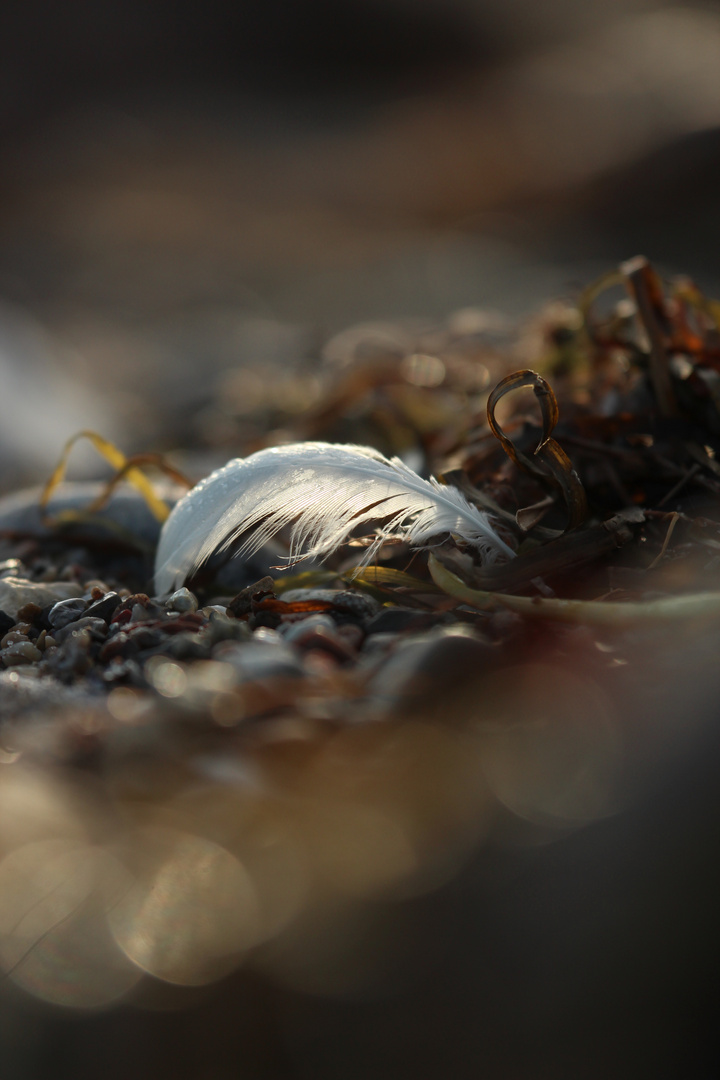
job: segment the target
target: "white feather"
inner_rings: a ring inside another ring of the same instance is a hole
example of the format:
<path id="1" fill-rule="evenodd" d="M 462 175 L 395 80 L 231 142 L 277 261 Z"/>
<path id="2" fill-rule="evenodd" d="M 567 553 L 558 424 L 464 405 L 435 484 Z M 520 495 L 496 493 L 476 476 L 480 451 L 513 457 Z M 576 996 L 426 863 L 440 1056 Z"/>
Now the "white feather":
<path id="1" fill-rule="evenodd" d="M 357 526 L 367 522 L 386 521 L 386 535 L 392 533 L 417 546 L 442 533 L 454 533 L 477 548 L 487 562 L 502 554 L 511 557 L 515 554 L 495 531 L 487 514 L 475 508 L 456 488 L 421 478 L 398 458 L 389 459 L 367 447 L 310 442 L 265 449 L 245 459 L 234 459 L 195 486 L 176 506 L 162 528 L 155 564 L 155 588 L 160 596 L 178 587 L 214 553 L 226 549 L 245 533 L 249 534 L 237 554 L 252 555 L 284 527 L 292 524 L 289 561 L 328 555 L 346 541 Z M 381 535 L 365 554 L 368 563 L 384 539 Z"/>

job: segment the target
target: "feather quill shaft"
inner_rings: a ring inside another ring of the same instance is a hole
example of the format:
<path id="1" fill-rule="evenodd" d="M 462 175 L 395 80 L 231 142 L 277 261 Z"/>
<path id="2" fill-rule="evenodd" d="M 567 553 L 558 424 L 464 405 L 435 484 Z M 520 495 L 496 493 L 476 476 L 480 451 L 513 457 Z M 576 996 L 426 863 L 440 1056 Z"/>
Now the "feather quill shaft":
<path id="1" fill-rule="evenodd" d="M 155 564 L 155 588 L 160 595 L 178 587 L 212 555 L 233 545 L 243 534 L 248 534 L 237 554 L 252 555 L 284 527 L 291 526 L 289 561 L 328 555 L 346 541 L 357 526 L 370 522 L 384 521 L 386 530 L 367 551 L 364 562 L 369 562 L 387 534 L 400 535 L 411 544 L 420 547 L 439 534 L 452 532 L 477 548 L 486 562 L 502 554 L 511 558 L 515 553 L 495 531 L 487 514 L 477 509 L 454 487 L 442 485 L 433 477 L 427 482 L 397 458 L 389 459 L 369 447 L 308 442 L 265 449 L 244 459 L 235 459 L 206 478 L 179 501 L 162 528 Z"/>

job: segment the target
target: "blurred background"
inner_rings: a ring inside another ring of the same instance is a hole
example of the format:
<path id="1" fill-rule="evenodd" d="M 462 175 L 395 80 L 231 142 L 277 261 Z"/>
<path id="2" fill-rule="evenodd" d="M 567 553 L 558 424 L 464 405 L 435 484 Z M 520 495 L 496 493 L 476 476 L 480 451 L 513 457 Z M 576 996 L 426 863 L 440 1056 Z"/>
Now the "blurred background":
<path id="1" fill-rule="evenodd" d="M 552 297 L 573 294 L 599 271 L 641 251 L 663 269 L 694 274 L 711 293 L 718 277 L 714 257 L 720 231 L 714 204 L 718 163 L 720 7 L 616 0 L 600 4 L 553 0 L 537 5 L 524 0 L 310 0 L 173 5 L 157 0 L 96 5 L 73 0 L 63 5 L 9 2 L 4 9 L 0 72 L 0 373 L 3 389 L 0 484 L 6 489 L 45 472 L 64 436 L 90 424 L 133 450 L 220 442 L 217 409 L 229 373 L 244 365 L 278 381 L 293 363 L 316 362 L 327 339 L 350 324 L 403 319 L 442 320 L 461 308 L 493 309 L 516 320 Z"/>
<path id="2" fill-rule="evenodd" d="M 689 273 L 709 294 L 719 293 L 717 187 L 720 171 L 720 4 L 574 0 L 208 0 L 204 5 L 128 0 L 3 5 L 0 68 L 0 490 L 46 478 L 66 436 L 94 427 L 129 451 L 191 449 L 223 462 L 256 435 L 237 399 L 261 383 L 292 390 L 294 371 L 311 372 L 333 359 L 326 345 L 353 324 L 442 326 L 462 312 L 490 312 L 498 327 L 528 318 L 551 298 L 569 296 L 619 261 L 642 251 L 663 271 Z M 236 976 L 222 987 L 82 1017 L 9 993 L 0 1014 L 2 1077 L 184 1077 L 357 1077 L 711 1077 L 717 1064 L 706 983 L 717 971 L 714 894 L 707 887 L 717 839 L 716 738 L 710 730 L 688 748 L 668 735 L 651 793 L 628 811 L 550 845 L 543 834 L 478 859 L 442 890 L 366 920 L 366 908 L 335 951 L 330 911 L 299 928 L 301 968 L 319 940 L 318 985 L 278 985 L 254 971 Z M 688 708 L 685 685 L 655 708 L 674 723 Z M 692 705 L 697 716 L 713 717 L 713 702 L 706 696 Z"/>

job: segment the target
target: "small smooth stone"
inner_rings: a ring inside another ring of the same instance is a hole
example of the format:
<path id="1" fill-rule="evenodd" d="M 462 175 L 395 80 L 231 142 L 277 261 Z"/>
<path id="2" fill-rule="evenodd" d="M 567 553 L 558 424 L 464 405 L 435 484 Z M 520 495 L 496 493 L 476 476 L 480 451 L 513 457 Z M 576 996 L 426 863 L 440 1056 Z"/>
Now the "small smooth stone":
<path id="1" fill-rule="evenodd" d="M 311 630 L 298 644 L 308 654 L 315 654 L 319 653 L 328 654 L 336 660 L 342 662 L 354 659 L 356 650 L 344 641 L 334 632 L 329 632 L 326 628 L 319 627 Z"/>
<path id="2" fill-rule="evenodd" d="M 134 624 L 140 622 L 149 621 L 155 618 L 154 613 L 141 604 L 135 604 L 132 608 L 130 622 Z"/>
<path id="3" fill-rule="evenodd" d="M 454 714 L 467 707 L 467 688 L 471 687 L 493 661 L 495 654 L 492 646 L 481 637 L 465 627 L 454 625 L 450 627 L 439 627 L 425 633 L 401 638 L 389 658 L 377 671 L 370 683 L 367 704 L 368 708 L 377 715 L 396 711 L 417 716 L 443 717 L 451 700 Z"/>
<path id="4" fill-rule="evenodd" d="M 333 635 L 337 629 L 333 619 L 328 615 L 319 612 L 318 614 L 309 615 L 305 618 L 296 622 L 283 623 L 278 629 L 287 643 L 294 644 L 299 644 L 314 632 L 320 630 Z"/>
<path id="5" fill-rule="evenodd" d="M 28 640 L 26 633 L 21 630 L 13 629 L 3 636 L 3 637 L 0 641 L 0 649 L 4 649 L 16 643 Z"/>
<path id="6" fill-rule="evenodd" d="M 124 657 L 133 656 L 144 650 L 153 649 L 170 644 L 162 629 L 140 624 L 133 626 L 129 629 L 108 637 L 99 654 L 100 663 L 104 663 L 118 656 Z M 182 637 L 179 633 L 176 637 Z"/>
<path id="7" fill-rule="evenodd" d="M 300 622 L 291 623 L 284 635 L 286 641 L 300 648 L 304 651 L 321 650 L 342 661 L 346 661 L 354 657 L 356 650 L 355 646 L 340 634 L 337 626 L 329 616 L 322 614 L 310 616 Z M 357 629 L 362 639 L 362 631 L 357 627 L 352 628 Z"/>
<path id="8" fill-rule="evenodd" d="M 163 648 L 163 654 L 178 660 L 204 660 L 210 657 L 211 646 L 209 642 L 202 639 L 198 633 L 188 632 L 183 632 L 174 635 L 168 639 Z"/>
<path id="9" fill-rule="evenodd" d="M 213 649 L 213 658 L 231 664 L 237 669 L 244 680 L 256 680 L 271 679 L 282 676 L 302 677 L 304 673 L 298 654 L 277 635 L 278 643 L 266 641 L 226 642 Z"/>
<path id="10" fill-rule="evenodd" d="M 127 682 L 133 685 L 143 687 L 145 684 L 142 667 L 135 659 L 127 658 L 113 663 L 106 668 L 102 674 L 102 678 L 105 683 L 111 684 L 116 682 L 123 683 Z"/>
<path id="11" fill-rule="evenodd" d="M 382 610 L 367 622 L 365 629 L 368 635 L 373 635 L 379 633 L 421 632 L 436 626 L 451 623 L 453 618 L 447 613 L 424 611 L 414 609 L 398 607 L 389 607 Z"/>
<path id="12" fill-rule="evenodd" d="M 86 629 L 91 631 L 92 635 L 95 640 L 105 640 L 107 629 L 107 623 L 102 619 L 85 616 L 65 625 L 61 628 L 55 631 L 53 636 L 56 643 L 60 644 L 69 638 L 72 634 Z"/>
<path id="13" fill-rule="evenodd" d="M 30 603 L 21 608 L 18 613 L 18 621 L 34 624 L 38 618 L 42 615 L 42 608 L 38 605 L 34 603 Z"/>
<path id="14" fill-rule="evenodd" d="M 16 621 L 19 611 L 29 603 L 38 604 L 42 609 L 51 603 L 55 604 L 60 601 L 81 597 L 84 590 L 82 586 L 77 583 L 69 582 L 33 582 L 19 578 L 7 577 L 0 580 L 0 609 Z"/>
<path id="15" fill-rule="evenodd" d="M 15 620 L 4 611 L 0 611 L 0 634 L 6 634 L 15 624 Z"/>
<path id="16" fill-rule="evenodd" d="M 97 602 L 103 599 L 110 591 L 105 583 L 99 579 L 92 579 L 84 581 L 86 592 L 90 592 L 93 602 Z"/>
<path id="17" fill-rule="evenodd" d="M 224 641 L 241 641 L 250 640 L 252 636 L 249 628 L 246 623 L 227 616 L 223 609 L 204 608 L 202 613 L 208 616 L 208 623 L 203 629 L 203 638 L 212 646 Z"/>
<path id="18" fill-rule="evenodd" d="M 88 605 L 85 599 L 80 597 L 59 602 L 52 608 L 48 615 L 48 621 L 50 625 L 54 630 L 58 630 L 81 617 L 86 610 Z"/>
<path id="19" fill-rule="evenodd" d="M 72 631 L 67 638 L 54 652 L 48 661 L 52 670 L 60 676 L 82 675 L 88 672 L 92 666 L 92 661 L 89 655 L 92 639 L 90 630 L 86 629 Z"/>
<path id="20" fill-rule="evenodd" d="M 3 650 L 1 655 L 4 665 L 8 667 L 18 664 L 28 664 L 39 661 L 42 657 L 42 653 L 37 649 L 35 645 L 28 641 L 20 641 Z"/>
<path id="21" fill-rule="evenodd" d="M 368 655 L 388 656 L 391 649 L 400 638 L 399 633 L 387 632 L 379 632 L 365 638 L 361 650 L 362 653 Z"/>
<path id="22" fill-rule="evenodd" d="M 169 597 L 165 604 L 168 610 L 182 613 L 189 612 L 195 612 L 198 607 L 198 603 L 197 599 L 191 591 L 185 587 L 181 587 Z"/>
<path id="23" fill-rule="evenodd" d="M 354 651 L 358 650 L 361 646 L 364 639 L 364 632 L 361 627 L 355 624 L 349 623 L 337 627 L 335 631 L 336 637 L 346 646 Z"/>
<path id="24" fill-rule="evenodd" d="M 100 599 L 93 603 L 86 609 L 85 614 L 88 617 L 103 619 L 106 623 L 110 621 L 115 610 L 121 602 L 121 598 L 117 592 L 109 592 Z"/>
<path id="25" fill-rule="evenodd" d="M 274 579 L 268 575 L 246 586 L 231 599 L 226 606 L 227 614 L 238 619 L 243 618 L 252 612 L 254 602 L 268 596 L 274 596 Z"/>

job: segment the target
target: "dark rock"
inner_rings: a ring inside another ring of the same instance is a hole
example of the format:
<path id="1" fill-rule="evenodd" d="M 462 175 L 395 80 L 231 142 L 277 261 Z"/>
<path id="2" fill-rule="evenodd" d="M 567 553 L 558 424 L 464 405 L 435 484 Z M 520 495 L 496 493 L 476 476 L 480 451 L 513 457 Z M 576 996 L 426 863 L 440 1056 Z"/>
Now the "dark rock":
<path id="1" fill-rule="evenodd" d="M 93 640 L 98 641 L 104 641 L 107 633 L 107 625 L 103 619 L 95 618 L 86 615 L 86 616 L 65 625 L 58 630 L 54 631 L 53 636 L 58 645 L 65 641 L 74 633 L 81 631 L 88 630 Z"/>
<path id="2" fill-rule="evenodd" d="M 255 680 L 274 679 L 280 677 L 304 677 L 304 670 L 299 654 L 274 631 L 261 631 L 261 636 L 245 643 L 224 643 L 216 648 L 213 653 L 213 658 L 232 664 L 239 672 L 243 680 Z"/>
<path id="3" fill-rule="evenodd" d="M 248 625 L 254 630 L 260 628 L 277 629 L 283 619 L 279 613 L 271 611 L 260 611 L 255 614 L 251 615 L 248 620 Z"/>
<path id="4" fill-rule="evenodd" d="M 121 600 L 118 604 L 110 620 L 112 626 L 123 625 L 137 621 L 134 615 L 144 613 L 143 618 L 158 618 L 166 614 L 163 606 L 152 600 L 144 593 L 138 593 Z M 135 612 L 136 607 L 142 611 Z"/>
<path id="5" fill-rule="evenodd" d="M 463 713 L 474 701 L 477 682 L 496 655 L 494 648 L 474 631 L 455 625 L 399 640 L 393 653 L 372 680 L 367 705 L 374 715 L 401 713 L 415 718 L 425 716 L 442 717 L 446 711 L 448 721 L 461 719 Z"/>
<path id="6" fill-rule="evenodd" d="M 209 659 L 212 646 L 199 633 L 183 632 L 169 638 L 162 650 L 163 654 L 174 659 L 181 660 Z"/>
<path id="7" fill-rule="evenodd" d="M 228 613 L 236 618 L 243 618 L 251 613 L 253 602 L 267 596 L 274 596 L 274 579 L 268 575 L 243 589 L 231 600 L 227 607 Z"/>
<path id="8" fill-rule="evenodd" d="M 53 602 L 44 606 L 41 610 L 40 614 L 37 618 L 35 624 L 46 631 L 51 632 L 52 628 L 49 619 L 49 615 L 55 605 Z"/>
<path id="9" fill-rule="evenodd" d="M 251 639 L 251 632 L 247 623 L 228 616 L 218 611 L 210 610 L 207 624 L 202 633 L 203 640 L 207 641 L 211 646 L 227 640 L 245 641 Z"/>
<path id="10" fill-rule="evenodd" d="M 164 644 L 167 639 L 161 628 L 141 624 L 133 627 L 127 631 L 123 630 L 108 639 L 100 650 L 99 657 L 100 662 L 104 663 L 118 656 L 123 657 L 133 656 L 144 650 L 153 649 L 160 645 Z"/>
<path id="11" fill-rule="evenodd" d="M 15 624 L 16 620 L 14 619 L 4 611 L 0 611 L 0 636 L 4 636 Z"/>
<path id="12" fill-rule="evenodd" d="M 108 592 L 105 596 L 93 603 L 87 608 L 85 613 L 87 617 L 102 619 L 108 624 L 111 620 L 116 609 L 122 602 L 120 595 L 116 592 Z"/>
<path id="13" fill-rule="evenodd" d="M 18 622 L 25 622 L 36 625 L 36 621 L 43 611 L 43 607 L 31 602 L 22 607 L 18 612 Z"/>
<path id="14" fill-rule="evenodd" d="M 304 638 L 315 630 L 321 629 L 333 634 L 336 628 L 335 624 L 331 616 L 327 614 L 311 614 L 301 619 L 284 622 L 281 631 L 284 640 L 291 644 L 302 644 Z"/>
<path id="15" fill-rule="evenodd" d="M 365 625 L 366 635 L 381 633 L 420 632 L 436 626 L 453 623 L 453 617 L 448 613 L 434 612 L 398 607 L 384 608 Z"/>
<path id="16" fill-rule="evenodd" d="M 102 674 L 102 679 L 105 684 L 122 684 L 127 683 L 144 688 L 147 684 L 141 664 L 137 660 L 130 658 L 115 660 L 105 668 Z"/>
<path id="17" fill-rule="evenodd" d="M 84 614 L 88 606 L 88 602 L 80 597 L 57 602 L 51 609 L 47 617 L 50 626 L 54 631 L 62 628 L 70 623 L 75 621 Z"/>
<path id="18" fill-rule="evenodd" d="M 362 639 L 362 632 L 359 627 L 354 626 L 347 629 L 356 631 L 358 636 L 354 642 L 337 626 L 332 617 L 326 614 L 313 614 L 299 621 L 283 625 L 283 636 L 286 641 L 304 650 L 320 649 L 341 661 L 347 661 L 355 658 L 358 644 Z"/>
<path id="19" fill-rule="evenodd" d="M 63 681 L 70 682 L 78 676 L 86 674 L 93 667 L 93 658 L 90 653 L 93 641 L 90 629 L 73 630 L 68 636 L 46 660 L 47 668 Z"/>

